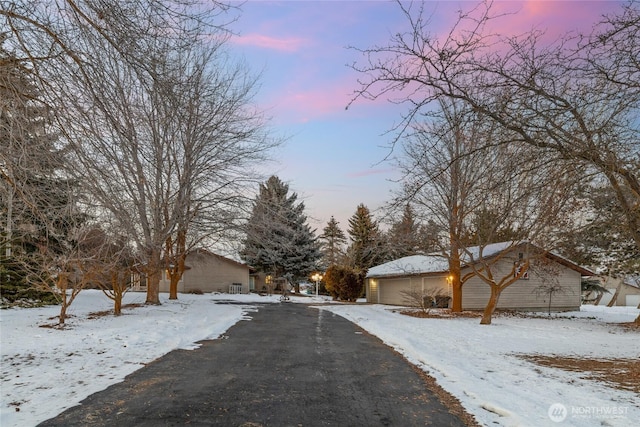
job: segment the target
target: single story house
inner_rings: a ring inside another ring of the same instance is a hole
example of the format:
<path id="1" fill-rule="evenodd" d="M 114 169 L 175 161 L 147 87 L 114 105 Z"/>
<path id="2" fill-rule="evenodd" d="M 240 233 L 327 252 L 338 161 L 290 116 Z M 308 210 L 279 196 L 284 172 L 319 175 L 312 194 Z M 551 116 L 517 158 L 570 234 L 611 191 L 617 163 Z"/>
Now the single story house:
<path id="1" fill-rule="evenodd" d="M 608 294 L 604 294 L 599 303 L 600 306 L 605 306 L 610 302 L 620 285 L 620 289 L 615 304 L 617 306 L 627 306 L 638 307 L 640 304 L 640 276 L 626 276 L 624 279 L 620 278 L 606 278 L 602 284 L 609 292 Z"/>
<path id="2" fill-rule="evenodd" d="M 178 283 L 177 290 L 180 293 L 198 292 L 249 293 L 250 279 L 250 268 L 245 264 L 203 249 L 196 249 L 188 253 L 185 261 L 186 267 L 181 279 Z M 132 291 L 146 291 L 146 276 L 142 273 L 136 273 L 132 279 Z M 168 271 L 162 270 L 159 285 L 160 292 L 169 292 L 170 278 Z"/>
<path id="3" fill-rule="evenodd" d="M 529 270 L 518 280 L 502 291 L 498 305 L 498 309 L 507 309 L 533 311 L 547 311 L 551 298 L 551 309 L 556 311 L 579 310 L 581 303 L 581 280 L 583 276 L 592 276 L 594 273 L 552 252 L 543 251 L 528 243 L 503 242 L 485 246 L 482 251 L 482 260 L 493 263 L 492 270 L 496 278 L 504 277 L 514 271 L 514 266 L 528 258 L 531 264 Z M 410 305 L 405 291 L 419 291 L 423 293 L 434 290 L 440 295 L 451 297 L 452 291 L 448 260 L 440 254 L 406 256 L 372 268 L 368 271 L 366 285 L 367 302 L 394 305 Z M 464 310 L 483 310 L 490 298 L 490 286 L 474 275 L 462 285 L 462 305 Z M 472 260 L 477 263 L 479 255 L 479 247 L 467 248 L 475 256 L 462 259 L 462 277 L 473 272 Z M 550 276 L 559 287 L 550 295 L 547 291 Z M 538 264 L 545 268 L 536 268 Z"/>
<path id="4" fill-rule="evenodd" d="M 250 278 L 250 291 L 263 294 L 268 294 L 279 293 L 284 289 L 290 289 L 291 286 L 287 279 L 283 277 L 274 277 L 271 274 L 256 270 L 252 270 Z"/>

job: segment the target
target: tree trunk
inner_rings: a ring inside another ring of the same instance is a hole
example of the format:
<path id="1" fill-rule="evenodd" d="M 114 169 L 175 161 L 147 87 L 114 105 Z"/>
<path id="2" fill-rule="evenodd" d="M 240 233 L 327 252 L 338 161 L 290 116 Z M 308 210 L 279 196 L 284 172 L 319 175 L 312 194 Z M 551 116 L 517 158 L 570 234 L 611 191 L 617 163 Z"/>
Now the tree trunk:
<path id="1" fill-rule="evenodd" d="M 623 284 L 623 280 L 620 280 L 616 288 L 616 290 L 614 294 L 611 299 L 607 305 L 607 307 L 613 307 L 616 303 Z"/>
<path id="2" fill-rule="evenodd" d="M 68 278 L 66 273 L 59 274 L 57 285 L 60 290 L 61 294 L 61 305 L 59 317 L 59 325 L 64 324 L 66 319 L 66 311 L 68 306 L 67 295 L 68 282 Z"/>
<path id="3" fill-rule="evenodd" d="M 160 305 L 159 294 L 160 266 L 161 265 L 160 258 L 160 251 L 154 247 L 150 252 L 147 275 L 148 273 L 147 295 L 145 304 L 154 305 Z"/>
<path id="4" fill-rule="evenodd" d="M 600 302 L 604 295 L 604 292 L 602 292 L 598 294 L 594 302 L 594 306 L 598 306 Z"/>
<path id="5" fill-rule="evenodd" d="M 482 318 L 480 324 L 487 325 L 491 324 L 493 314 L 497 306 L 499 299 L 501 290 L 500 287 L 494 284 L 495 285 L 491 285 L 491 294 L 487 305 L 484 310 Z"/>
<path id="6" fill-rule="evenodd" d="M 460 280 L 460 275 L 452 274 L 452 312 L 462 312 L 462 284 Z"/>
<path id="7" fill-rule="evenodd" d="M 122 294 L 118 292 L 116 294 L 115 292 L 114 305 L 114 315 L 118 316 L 121 315 L 122 303 Z"/>
<path id="8" fill-rule="evenodd" d="M 448 281 L 450 281 L 452 288 L 452 301 L 451 312 L 462 312 L 462 293 L 461 270 L 460 259 L 456 248 L 452 248 L 452 253 L 449 262 L 449 276 Z"/>
<path id="9" fill-rule="evenodd" d="M 186 232 L 184 228 L 181 228 L 177 233 L 175 253 L 176 251 L 176 265 L 171 268 L 169 295 L 169 300 L 178 300 L 177 291 L 178 284 L 184 274 L 186 262 Z"/>

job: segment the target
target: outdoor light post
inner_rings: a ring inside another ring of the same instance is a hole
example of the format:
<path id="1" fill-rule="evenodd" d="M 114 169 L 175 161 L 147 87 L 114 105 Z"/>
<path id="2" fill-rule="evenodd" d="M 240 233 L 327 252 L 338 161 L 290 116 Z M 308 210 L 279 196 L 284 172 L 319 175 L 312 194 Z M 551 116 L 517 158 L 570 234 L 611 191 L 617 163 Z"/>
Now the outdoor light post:
<path id="1" fill-rule="evenodd" d="M 318 273 L 314 273 L 311 278 L 315 281 L 316 287 L 315 289 L 316 297 L 318 297 L 318 289 L 319 285 L 318 284 L 320 280 L 321 280 L 323 276 L 322 275 Z"/>

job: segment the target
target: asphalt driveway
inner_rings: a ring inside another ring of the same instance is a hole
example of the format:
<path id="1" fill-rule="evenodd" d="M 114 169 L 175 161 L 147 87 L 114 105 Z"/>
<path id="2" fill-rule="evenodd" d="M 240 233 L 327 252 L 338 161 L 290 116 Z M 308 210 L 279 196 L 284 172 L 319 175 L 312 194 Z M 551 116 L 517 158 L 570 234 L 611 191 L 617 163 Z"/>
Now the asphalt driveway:
<path id="1" fill-rule="evenodd" d="M 240 322 L 229 329 L 223 338 L 211 341 L 204 341 L 199 349 L 173 351 L 127 377 L 124 381 L 86 398 L 82 403 L 39 425 L 44 426 L 214 426 L 465 426 L 464 422 L 441 402 L 421 374 L 395 352 L 345 319 L 329 312 L 299 304 L 283 303 L 256 305 L 257 311 L 249 313 L 252 320 Z"/>

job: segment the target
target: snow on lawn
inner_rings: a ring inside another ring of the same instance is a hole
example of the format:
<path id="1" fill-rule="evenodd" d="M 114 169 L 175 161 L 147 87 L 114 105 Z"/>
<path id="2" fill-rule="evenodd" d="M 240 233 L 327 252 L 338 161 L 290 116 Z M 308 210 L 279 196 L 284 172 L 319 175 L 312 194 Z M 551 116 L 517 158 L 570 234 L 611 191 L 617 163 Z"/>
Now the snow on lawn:
<path id="1" fill-rule="evenodd" d="M 0 423 L 2 427 L 34 425 L 56 415 L 94 393 L 123 380 L 125 376 L 171 350 L 197 348 L 197 341 L 216 338 L 241 319 L 249 319 L 250 305 L 213 304 L 214 299 L 232 299 L 247 303 L 277 301 L 277 297 L 262 297 L 251 295 L 198 295 L 180 294 L 178 300 L 169 301 L 166 294 L 161 294 L 162 306 L 146 306 L 124 309 L 122 316 L 107 315 L 88 319 L 87 314 L 112 309 L 112 302 L 99 291 L 87 290 L 81 292 L 69 308 L 68 327 L 62 330 L 39 327 L 56 323 L 59 306 L 24 309 L 6 309 L 0 311 L 0 346 L 2 379 L 1 384 Z M 147 294 L 131 292 L 125 295 L 125 304 L 144 303 Z"/>
<path id="2" fill-rule="evenodd" d="M 572 312 L 548 318 L 541 314 L 540 318 L 505 316 L 497 316 L 491 325 L 479 325 L 479 318 L 417 318 L 403 315 L 388 306 L 374 305 L 322 306 L 323 308 L 351 320 L 370 333 L 378 337 L 437 380 L 438 384 L 459 399 L 466 410 L 483 425 L 518 426 L 615 426 L 634 427 L 640 425 L 640 395 L 601 382 L 580 378 L 581 374 L 536 365 L 519 357 L 524 354 L 572 356 L 582 358 L 613 358 L 640 359 L 640 333 L 608 322 L 632 322 L 640 310 L 629 307 L 601 307 L 585 306 L 581 312 Z"/>
<path id="3" fill-rule="evenodd" d="M 478 318 L 420 319 L 401 315 L 387 306 L 355 304 L 317 306 L 352 320 L 396 349 L 410 361 L 434 376 L 442 387 L 460 399 L 463 405 L 482 425 L 521 426 L 566 425 L 581 426 L 637 426 L 640 419 L 640 396 L 595 381 L 579 379 L 581 375 L 539 366 L 519 358 L 517 354 L 570 355 L 598 358 L 639 358 L 640 334 L 605 322 L 629 322 L 638 314 L 638 309 L 587 307 L 582 312 L 566 314 L 560 319 L 497 317 L 492 326 L 480 326 Z M 123 380 L 125 376 L 173 349 L 194 349 L 200 340 L 217 338 L 239 320 L 250 320 L 256 302 L 278 302 L 279 296 L 211 294 L 199 295 L 180 294 L 178 301 L 170 301 L 161 293 L 162 305 L 126 308 L 122 316 L 88 316 L 93 313 L 111 309 L 111 303 L 100 291 L 82 291 L 70 308 L 68 327 L 62 330 L 39 327 L 54 324 L 59 307 L 0 310 L 0 333 L 1 379 L 0 423 L 2 427 L 35 425 L 78 403 L 89 395 Z M 566 420 L 558 424 L 551 421 L 547 410 L 555 403 L 563 404 L 568 413 Z M 143 304 L 146 295 L 139 293 L 128 293 L 125 298 L 125 304 Z M 312 297 L 292 297 L 293 302 L 318 303 L 325 300 Z M 241 305 L 214 304 L 222 300 L 237 300 Z M 577 419 L 572 411 L 581 413 Z"/>

